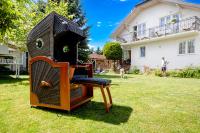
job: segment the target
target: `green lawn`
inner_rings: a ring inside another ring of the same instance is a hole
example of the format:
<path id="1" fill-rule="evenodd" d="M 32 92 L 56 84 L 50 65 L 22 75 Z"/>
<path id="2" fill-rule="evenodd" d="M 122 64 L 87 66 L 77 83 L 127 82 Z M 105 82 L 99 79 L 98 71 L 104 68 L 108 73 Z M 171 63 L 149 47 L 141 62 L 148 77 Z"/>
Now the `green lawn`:
<path id="1" fill-rule="evenodd" d="M 99 132 L 128 132 L 139 133 L 143 132 L 147 133 L 160 132 L 172 133 L 170 132 L 191 133 L 196 133 L 200 132 L 200 80 L 198 79 L 159 78 L 161 77 L 134 75 L 129 75 L 127 79 L 121 79 L 116 75 L 102 75 L 98 77 L 103 77 L 113 79 L 111 91 L 113 98 L 114 105 L 109 114 L 105 112 L 100 91 L 97 88 L 94 93 L 94 99 L 89 103 L 71 112 L 61 111 L 39 108 L 31 108 L 29 104 L 29 86 L 28 77 L 24 76 L 18 80 L 10 78 L 0 77 L 0 133 L 20 133 L 22 132 L 27 133 L 35 132 L 46 133 L 54 133 L 59 132 L 64 133 L 71 132 L 69 133 L 80 132 L 90 132 L 94 133 Z"/>

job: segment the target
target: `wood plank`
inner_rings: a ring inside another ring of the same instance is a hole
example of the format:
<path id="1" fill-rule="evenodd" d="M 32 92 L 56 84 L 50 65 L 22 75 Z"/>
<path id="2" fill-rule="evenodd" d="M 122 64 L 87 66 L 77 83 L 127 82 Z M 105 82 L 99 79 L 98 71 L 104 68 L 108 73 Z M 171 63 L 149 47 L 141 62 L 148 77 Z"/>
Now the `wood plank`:
<path id="1" fill-rule="evenodd" d="M 80 99 L 80 100 L 72 102 L 71 105 L 71 110 L 89 101 L 94 97 L 84 97 Z"/>

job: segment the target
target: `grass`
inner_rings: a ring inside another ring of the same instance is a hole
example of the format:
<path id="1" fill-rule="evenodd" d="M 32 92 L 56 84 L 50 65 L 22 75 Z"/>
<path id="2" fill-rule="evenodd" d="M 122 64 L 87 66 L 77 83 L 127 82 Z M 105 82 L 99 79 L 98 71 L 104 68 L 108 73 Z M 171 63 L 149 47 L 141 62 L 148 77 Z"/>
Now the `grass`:
<path id="1" fill-rule="evenodd" d="M 29 101 L 29 86 L 28 77 L 24 76 L 20 79 L 16 80 L 11 77 L 0 77 L 0 133 L 33 133 L 37 132 L 42 133 L 73 132 L 108 132 L 106 133 L 115 132 L 124 132 L 147 133 L 161 132 L 168 133 L 174 132 L 175 133 L 196 133 L 200 132 L 200 80 L 196 79 L 163 78 L 151 76 L 135 75 L 129 75 L 127 79 L 120 79 L 118 75 L 99 75 L 98 77 L 113 79 L 111 91 L 113 98 L 114 105 L 110 113 L 105 113 L 100 91 L 95 88 L 94 98 L 91 102 L 71 112 L 61 111 L 42 108 L 30 108 Z"/>

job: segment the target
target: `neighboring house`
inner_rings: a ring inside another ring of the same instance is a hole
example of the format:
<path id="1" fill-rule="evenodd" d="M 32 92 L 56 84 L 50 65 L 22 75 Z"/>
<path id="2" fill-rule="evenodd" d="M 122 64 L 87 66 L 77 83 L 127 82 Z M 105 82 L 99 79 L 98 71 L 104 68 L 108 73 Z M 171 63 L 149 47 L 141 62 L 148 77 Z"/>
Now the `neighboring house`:
<path id="1" fill-rule="evenodd" d="M 111 36 L 115 41 L 120 41 L 124 52 L 124 59 L 131 59 L 131 67 L 135 66 L 142 70 L 146 67 L 154 69 L 156 68 L 160 68 L 161 64 L 161 58 L 165 57 L 168 62 L 169 60 L 168 69 L 181 69 L 190 66 L 200 66 L 200 4 L 195 4 L 187 3 L 180 0 L 147 0 L 138 4 L 131 12 L 114 32 Z"/>
<path id="2" fill-rule="evenodd" d="M 93 64 L 93 70 L 98 70 L 102 71 L 103 70 L 110 69 L 112 66 L 112 61 L 111 60 L 107 60 L 105 56 L 104 55 L 100 55 L 95 53 L 91 54 L 89 56 L 89 62 Z"/>
<path id="3" fill-rule="evenodd" d="M 26 71 L 27 69 L 27 62 L 28 56 L 27 52 L 21 52 L 18 50 L 17 49 L 14 45 L 8 45 L 10 46 L 1 45 L 0 43 L 0 67 L 4 66 L 5 67 L 9 68 L 12 71 L 16 71 L 17 74 L 18 72 L 19 74 L 20 70 Z"/>

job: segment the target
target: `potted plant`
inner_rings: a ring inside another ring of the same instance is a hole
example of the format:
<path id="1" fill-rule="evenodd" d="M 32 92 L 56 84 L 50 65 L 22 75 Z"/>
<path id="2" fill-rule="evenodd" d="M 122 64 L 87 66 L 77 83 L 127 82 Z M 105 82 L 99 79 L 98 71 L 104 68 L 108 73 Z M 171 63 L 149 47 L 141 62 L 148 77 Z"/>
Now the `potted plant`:
<path id="1" fill-rule="evenodd" d="M 173 24 L 177 23 L 177 18 L 176 20 L 175 18 L 171 20 L 172 25 Z"/>

